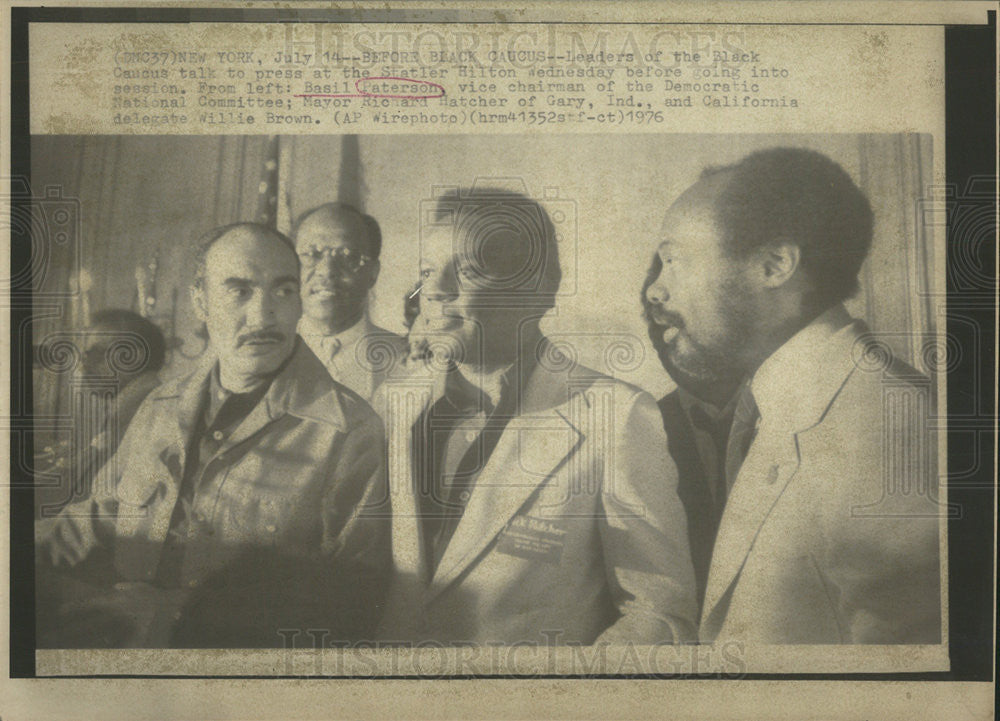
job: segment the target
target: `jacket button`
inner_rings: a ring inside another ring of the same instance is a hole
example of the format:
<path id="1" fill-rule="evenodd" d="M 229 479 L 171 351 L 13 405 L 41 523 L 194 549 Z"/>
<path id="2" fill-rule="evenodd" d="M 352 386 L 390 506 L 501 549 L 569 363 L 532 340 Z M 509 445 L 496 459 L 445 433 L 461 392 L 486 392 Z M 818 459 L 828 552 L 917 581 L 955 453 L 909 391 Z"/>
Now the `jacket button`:
<path id="1" fill-rule="evenodd" d="M 216 441 L 220 441 L 223 440 L 224 436 L 223 432 L 218 430 L 214 432 L 213 432 L 212 436 Z"/>

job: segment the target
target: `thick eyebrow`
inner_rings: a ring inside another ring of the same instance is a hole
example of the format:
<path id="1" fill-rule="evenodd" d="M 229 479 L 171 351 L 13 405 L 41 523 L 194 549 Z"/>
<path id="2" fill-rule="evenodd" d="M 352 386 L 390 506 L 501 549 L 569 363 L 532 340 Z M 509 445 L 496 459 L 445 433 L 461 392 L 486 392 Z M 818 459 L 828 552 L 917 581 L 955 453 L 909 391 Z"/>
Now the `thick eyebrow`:
<path id="1" fill-rule="evenodd" d="M 245 278 L 234 277 L 230 277 L 223 280 L 222 284 L 226 286 L 236 287 L 249 286 L 253 285 L 253 281 L 249 279 Z"/>
<path id="2" fill-rule="evenodd" d="M 299 284 L 299 278 L 293 275 L 285 275 L 277 278 L 272 284 L 276 286 L 281 285 L 288 283 L 291 283 L 297 285 Z"/>

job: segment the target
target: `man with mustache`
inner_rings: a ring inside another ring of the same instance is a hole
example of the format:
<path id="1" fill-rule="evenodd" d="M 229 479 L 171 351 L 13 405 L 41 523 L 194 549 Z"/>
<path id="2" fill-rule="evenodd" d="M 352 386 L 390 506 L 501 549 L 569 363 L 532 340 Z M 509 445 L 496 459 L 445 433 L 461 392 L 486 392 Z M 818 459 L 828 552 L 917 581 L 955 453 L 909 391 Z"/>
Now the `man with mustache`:
<path id="1" fill-rule="evenodd" d="M 694 631 L 695 599 L 683 508 L 676 494 L 676 477 L 655 403 L 647 393 L 576 364 L 571 348 L 561 349 L 543 335 L 538 322 L 553 307 L 561 276 L 554 227 L 539 203 L 512 191 L 477 187 L 438 197 L 421 234 L 419 311 L 411 330 L 411 343 L 428 351 L 427 360 L 413 359 L 410 375 L 386 381 L 375 398 L 387 419 L 392 477 L 394 582 L 379 638 L 389 643 L 498 644 L 590 644 L 598 640 L 656 644 L 689 641 Z"/>
<path id="2" fill-rule="evenodd" d="M 708 569 L 699 635 L 703 642 L 730 640 L 770 644 L 841 643 L 850 644 L 941 643 L 937 470 L 929 432 L 930 384 L 917 371 L 895 359 L 872 365 L 879 353 L 863 323 L 851 318 L 841 303 L 858 289 L 858 275 L 873 238 L 873 214 L 867 199 L 841 167 L 818 152 L 795 148 L 777 148 L 752 154 L 733 166 L 709 170 L 666 211 L 657 251 L 658 267 L 644 291 L 650 314 L 663 345 L 662 356 L 679 383 L 707 393 L 720 378 L 719 394 L 704 397 L 718 406 L 739 378 L 746 378 L 736 395 L 723 463 L 725 484 L 712 490 L 725 503 Z"/>
<path id="3" fill-rule="evenodd" d="M 291 241 L 270 228 L 243 222 L 210 232 L 199 244 L 196 275 L 191 293 L 196 315 L 205 323 L 210 351 L 203 368 L 153 390 L 139 409 L 117 452 L 96 478 L 92 498 L 67 508 L 40 531 L 38 566 L 44 575 L 51 569 L 75 569 L 77 577 L 111 589 L 82 599 L 62 596 L 54 618 L 40 614 L 41 638 L 55 645 L 163 647 L 168 645 L 281 646 L 283 628 L 336 628 L 336 639 L 369 637 L 389 560 L 386 495 L 382 424 L 365 401 L 333 380 L 295 331 L 300 314 L 298 259 Z"/>
<path id="4" fill-rule="evenodd" d="M 405 339 L 373 324 L 368 316 L 368 294 L 377 281 L 380 268 L 381 232 L 375 219 L 344 203 L 327 203 L 304 213 L 296 223 L 294 235 L 302 267 L 302 289 L 303 315 L 299 328 L 302 337 L 326 366 L 332 377 L 368 400 L 397 363 L 405 358 L 407 346 Z"/>

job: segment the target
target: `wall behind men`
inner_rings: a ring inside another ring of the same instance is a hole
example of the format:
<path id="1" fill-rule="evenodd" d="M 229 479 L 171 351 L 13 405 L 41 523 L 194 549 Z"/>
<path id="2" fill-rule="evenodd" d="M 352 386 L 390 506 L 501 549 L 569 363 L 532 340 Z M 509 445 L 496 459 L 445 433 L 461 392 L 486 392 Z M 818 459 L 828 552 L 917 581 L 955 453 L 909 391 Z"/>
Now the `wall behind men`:
<path id="1" fill-rule="evenodd" d="M 647 341 L 638 296 L 667 206 L 709 166 L 733 163 L 754 150 L 781 145 L 813 148 L 837 160 L 868 194 L 876 213 L 876 238 L 862 277 L 863 290 L 848 305 L 877 331 L 888 332 L 895 351 L 920 367 L 923 337 L 934 330 L 932 240 L 919 221 L 920 200 L 931 181 L 931 146 L 927 135 L 541 135 L 363 135 L 349 148 L 350 172 L 342 173 L 343 139 L 337 136 L 288 136 L 280 138 L 281 196 L 293 217 L 314 206 L 340 197 L 360 201 L 383 228 L 382 274 L 371 299 L 371 315 L 378 325 L 403 332 L 402 298 L 415 282 L 422 212 L 438 188 L 482 184 L 522 187 L 529 195 L 544 199 L 560 230 L 564 281 L 559 302 L 543 327 L 556 338 L 575 347 L 581 362 L 631 381 L 659 396 L 672 387 Z M 66 197 L 79 198 L 82 230 L 76 254 L 59 248 L 48 257 L 44 288 L 69 288 L 81 267 L 92 279 L 88 297 L 91 307 L 138 307 L 136 268 L 157 259 L 153 318 L 178 340 L 165 377 L 190 369 L 204 343 L 196 337 L 187 291 L 191 268 L 190 242 L 213 226 L 253 218 L 267 145 L 266 137 L 97 137 L 39 136 L 32 140 L 33 188 L 37 196 L 45 186 L 59 186 Z M 47 333 L 77 324 L 82 300 L 55 301 L 50 316 L 37 321 L 35 343 Z M 36 407 L 59 405 L 59 393 L 36 397 Z"/>

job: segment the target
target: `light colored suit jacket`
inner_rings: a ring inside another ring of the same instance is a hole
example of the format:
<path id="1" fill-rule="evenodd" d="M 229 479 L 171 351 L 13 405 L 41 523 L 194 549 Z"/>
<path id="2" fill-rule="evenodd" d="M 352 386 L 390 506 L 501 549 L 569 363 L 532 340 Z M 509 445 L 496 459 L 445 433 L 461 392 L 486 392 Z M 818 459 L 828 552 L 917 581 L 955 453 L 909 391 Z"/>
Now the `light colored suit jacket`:
<path id="1" fill-rule="evenodd" d="M 422 413 L 444 393 L 442 380 L 424 366 L 403 379 L 387 381 L 377 396 L 376 410 L 384 414 L 388 434 L 395 576 L 379 638 L 391 642 L 587 644 L 597 639 L 654 643 L 691 640 L 696 616 L 693 575 L 686 534 L 685 514 L 676 492 L 677 474 L 667 453 L 665 436 L 655 400 L 643 391 L 584 368 L 547 368 L 539 363 L 523 386 L 520 412 L 511 419 L 477 479 L 463 515 L 432 577 L 429 572 L 416 497 L 412 429 Z"/>
<path id="2" fill-rule="evenodd" d="M 332 378 L 349 388 L 367 401 L 371 400 L 377 388 L 407 356 L 408 346 L 405 338 L 375 325 L 366 316 L 354 326 L 332 337 L 337 339 L 340 348 L 332 357 L 328 347 L 324 345 L 324 335 L 314 331 L 306 321 L 301 321 L 299 331 L 303 338 L 327 369 Z"/>
<path id="3" fill-rule="evenodd" d="M 703 642 L 730 640 L 770 644 L 939 643 L 941 630 L 939 526 L 942 507 L 938 502 L 935 446 L 928 431 L 932 404 L 930 383 L 913 369 L 880 354 L 861 322 L 854 322 L 839 305 L 802 330 L 767 360 L 752 379 L 751 388 L 760 411 L 758 431 L 729 494 L 712 556 L 699 634 Z"/>

